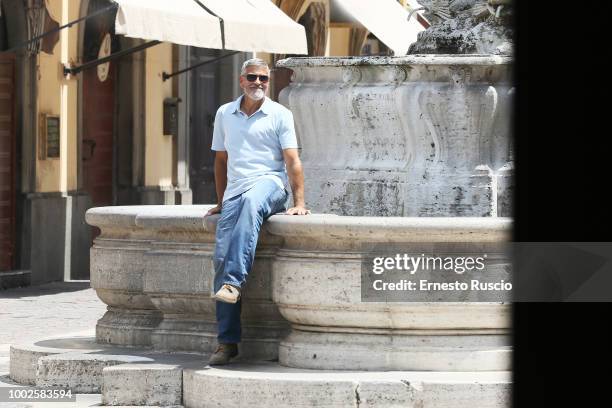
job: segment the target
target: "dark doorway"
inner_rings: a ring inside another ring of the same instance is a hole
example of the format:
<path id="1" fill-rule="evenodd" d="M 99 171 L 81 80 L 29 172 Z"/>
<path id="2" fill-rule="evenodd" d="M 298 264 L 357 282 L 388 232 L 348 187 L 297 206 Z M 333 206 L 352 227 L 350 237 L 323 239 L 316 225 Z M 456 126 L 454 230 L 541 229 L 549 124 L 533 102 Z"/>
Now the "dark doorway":
<path id="1" fill-rule="evenodd" d="M 113 204 L 113 143 L 116 61 L 110 62 L 85 70 L 81 73 L 83 86 L 82 99 L 83 114 L 82 119 L 82 140 L 81 151 L 83 187 L 91 197 L 93 206 L 105 206 Z M 91 61 L 118 51 L 118 42 L 113 34 L 114 28 L 114 12 L 101 14 L 87 21 L 85 29 L 83 52 L 83 62 Z M 103 8 L 108 7 L 109 3 L 103 0 L 90 0 L 87 13 L 91 14 Z"/>
<path id="2" fill-rule="evenodd" d="M 15 185 L 15 144 L 16 140 L 15 129 L 15 55 L 8 53 L 0 54 L 0 272 L 14 268 L 16 247 L 15 242 L 15 196 L 16 192 Z"/>
<path id="3" fill-rule="evenodd" d="M 194 204 L 208 204 L 216 202 L 216 196 L 214 180 L 214 154 L 211 150 L 213 131 L 214 118 L 219 105 L 219 93 L 217 81 L 218 77 L 218 63 L 211 63 L 194 70 L 192 74 L 191 99 L 190 142 L 190 187 L 192 191 Z M 192 48 L 191 61 L 192 65 L 212 59 L 220 55 L 218 50 Z"/>

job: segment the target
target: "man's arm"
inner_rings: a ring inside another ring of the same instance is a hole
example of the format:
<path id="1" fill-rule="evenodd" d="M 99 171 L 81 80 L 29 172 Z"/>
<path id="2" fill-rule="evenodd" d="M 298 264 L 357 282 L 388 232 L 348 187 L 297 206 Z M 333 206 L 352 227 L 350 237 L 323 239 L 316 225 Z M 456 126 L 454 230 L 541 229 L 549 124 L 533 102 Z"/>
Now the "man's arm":
<path id="1" fill-rule="evenodd" d="M 283 149 L 283 154 L 292 190 L 294 202 L 294 207 L 289 208 L 286 213 L 292 215 L 305 215 L 311 213 L 305 206 L 304 195 L 304 178 L 301 161 L 298 154 L 298 150 L 294 148 L 289 148 L 287 149 Z"/>
<path id="2" fill-rule="evenodd" d="M 218 200 L 217 206 L 209 210 L 206 215 L 211 215 L 216 213 L 220 213 L 222 205 L 224 193 L 226 189 L 227 183 L 227 163 L 228 155 L 226 151 L 216 151 L 215 155 L 214 170 L 216 192 Z"/>

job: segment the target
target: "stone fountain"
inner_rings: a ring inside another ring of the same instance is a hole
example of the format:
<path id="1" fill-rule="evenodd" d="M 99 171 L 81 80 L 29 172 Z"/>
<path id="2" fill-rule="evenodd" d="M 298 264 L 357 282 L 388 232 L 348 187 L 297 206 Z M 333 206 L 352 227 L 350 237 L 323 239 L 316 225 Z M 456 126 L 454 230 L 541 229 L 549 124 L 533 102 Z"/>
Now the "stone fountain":
<path id="1" fill-rule="evenodd" d="M 281 92 L 279 100 L 293 111 L 305 170 L 307 202 L 320 211 L 344 215 L 391 216 L 467 216 L 490 217 L 511 215 L 512 169 L 512 149 L 510 134 L 512 87 L 511 58 L 507 56 L 479 55 L 410 55 L 398 57 L 310 58 L 293 58 L 281 61 L 277 65 L 294 70 L 293 83 Z"/>
<path id="2" fill-rule="evenodd" d="M 307 202 L 318 210 L 339 215 L 396 216 L 446 216 L 509 217 L 512 213 L 512 187 L 513 153 L 511 134 L 513 88 L 512 59 L 512 8 L 509 0 L 422 0 L 425 15 L 434 25 L 420 33 L 407 56 L 389 57 L 315 58 L 291 58 L 278 62 L 278 66 L 293 70 L 292 82 L 278 97 L 294 114 L 305 171 Z"/>
<path id="3" fill-rule="evenodd" d="M 280 99 L 294 114 L 306 177 L 306 201 L 316 215 L 301 217 L 274 215 L 263 225 L 254 266 L 244 294 L 243 313 L 244 336 L 239 363 L 221 368 L 205 367 L 206 356 L 215 346 L 214 304 L 210 298 L 213 275 L 212 261 L 216 216 L 202 218 L 210 206 L 144 206 L 95 208 L 87 211 L 87 222 L 102 229 L 91 250 L 91 284 L 109 309 L 97 324 L 95 338 L 49 340 L 40 344 L 11 347 L 11 379 L 27 384 L 68 386 L 81 392 L 101 392 L 104 405 L 250 406 L 385 407 L 509 407 L 511 379 L 511 320 L 509 303 L 485 301 L 439 302 L 433 297 L 415 301 L 363 301 L 362 265 L 369 245 L 399 245 L 409 252 L 426 245 L 471 243 L 475 246 L 508 242 L 511 234 L 512 148 L 510 133 L 512 92 L 512 60 L 504 39 L 458 48 L 474 54 L 435 53 L 432 44 L 443 43 L 448 27 L 460 27 L 466 38 L 475 31 L 464 20 L 492 25 L 506 18 L 510 5 L 499 11 L 499 2 L 456 1 L 423 3 L 433 25 L 411 49 L 428 53 L 394 57 L 290 58 L 277 64 L 294 71 L 292 83 L 281 92 Z M 506 29 L 479 27 L 477 32 L 508 34 Z"/>

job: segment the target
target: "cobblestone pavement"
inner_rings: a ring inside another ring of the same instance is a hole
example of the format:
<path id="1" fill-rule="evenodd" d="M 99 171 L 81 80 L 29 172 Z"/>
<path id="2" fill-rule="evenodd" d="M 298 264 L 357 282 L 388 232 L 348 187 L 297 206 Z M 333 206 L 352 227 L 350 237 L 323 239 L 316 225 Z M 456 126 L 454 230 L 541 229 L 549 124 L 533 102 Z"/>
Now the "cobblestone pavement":
<path id="1" fill-rule="evenodd" d="M 79 332 L 90 330 L 94 333 L 96 321 L 101 318 L 106 310 L 106 306 L 97 296 L 91 287 L 89 281 L 71 281 L 67 282 L 57 282 L 29 287 L 0 290 L 0 376 L 8 374 L 9 368 L 9 348 L 11 344 L 26 342 L 33 342 L 47 337 Z"/>

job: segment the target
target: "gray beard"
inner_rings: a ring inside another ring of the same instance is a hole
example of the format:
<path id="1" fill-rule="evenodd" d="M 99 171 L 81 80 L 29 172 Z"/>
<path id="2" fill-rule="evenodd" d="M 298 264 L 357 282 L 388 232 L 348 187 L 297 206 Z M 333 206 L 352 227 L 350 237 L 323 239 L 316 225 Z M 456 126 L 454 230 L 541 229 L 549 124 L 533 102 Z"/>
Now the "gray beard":
<path id="1" fill-rule="evenodd" d="M 256 101 L 258 101 L 264 98 L 265 96 L 265 92 L 261 89 L 254 90 L 246 89 L 244 91 L 245 95 L 252 99 Z"/>

